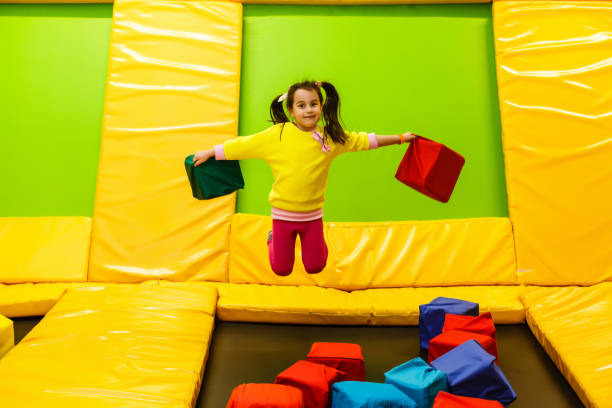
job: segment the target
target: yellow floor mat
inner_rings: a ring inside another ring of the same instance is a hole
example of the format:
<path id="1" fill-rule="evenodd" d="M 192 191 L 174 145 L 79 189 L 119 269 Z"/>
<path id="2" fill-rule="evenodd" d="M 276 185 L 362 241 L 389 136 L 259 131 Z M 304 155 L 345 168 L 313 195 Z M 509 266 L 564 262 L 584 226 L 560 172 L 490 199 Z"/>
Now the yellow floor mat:
<path id="1" fill-rule="evenodd" d="M 154 285 L 114 285 L 107 287 L 93 286 L 69 290 L 45 317 L 0 363 L 0 392 L 5 406 L 84 407 L 191 407 L 197 395 L 214 323 L 214 307 L 217 295 L 216 290 L 209 287 L 177 288 Z"/>
<path id="2" fill-rule="evenodd" d="M 612 283 L 603 283 L 590 287 L 556 287 L 528 288 L 521 298 L 526 308 L 526 319 L 533 333 L 568 381 L 586 407 L 610 407 L 612 399 L 612 325 L 610 321 L 612 314 Z"/>

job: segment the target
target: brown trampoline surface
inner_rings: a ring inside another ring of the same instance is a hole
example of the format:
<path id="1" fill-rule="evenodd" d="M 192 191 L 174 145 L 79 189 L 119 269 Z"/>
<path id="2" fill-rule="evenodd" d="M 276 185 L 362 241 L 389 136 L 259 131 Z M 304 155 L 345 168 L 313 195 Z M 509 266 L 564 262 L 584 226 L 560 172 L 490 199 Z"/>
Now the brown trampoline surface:
<path id="1" fill-rule="evenodd" d="M 276 375 L 297 361 L 305 358 L 313 342 L 349 342 L 361 345 L 365 360 L 367 381 L 384 382 L 384 372 L 419 355 L 419 332 L 417 327 L 312 326 L 308 325 L 283 325 L 225 322 L 217 321 L 213 336 L 200 394 L 196 403 L 197 408 L 224 408 L 233 388 L 241 384 L 250 382 L 259 383 L 273 382 Z M 540 408 L 547 407 L 563 408 L 568 407 L 584 407 L 567 382 L 538 343 L 526 325 L 498 325 L 497 330 L 500 367 L 517 394 L 517 400 L 508 406 L 513 408 L 526 407 Z M 15 329 L 15 342 L 20 341 L 41 318 L 13 318 Z"/>

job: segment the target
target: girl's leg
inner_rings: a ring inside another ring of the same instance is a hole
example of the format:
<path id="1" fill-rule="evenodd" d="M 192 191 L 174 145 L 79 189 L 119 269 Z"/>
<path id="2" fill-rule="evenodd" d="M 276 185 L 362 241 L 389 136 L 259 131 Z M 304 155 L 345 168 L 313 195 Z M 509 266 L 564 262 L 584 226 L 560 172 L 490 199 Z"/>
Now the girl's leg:
<path id="1" fill-rule="evenodd" d="M 268 241 L 269 257 L 271 268 L 278 276 L 287 276 L 292 272 L 295 255 L 295 244 L 297 233 L 291 222 L 278 220 L 273 220 L 273 224 L 272 239 Z"/>
<path id="2" fill-rule="evenodd" d="M 328 250 L 324 239 L 322 219 L 304 222 L 300 231 L 300 237 L 302 249 L 302 260 L 307 273 L 314 274 L 321 272 L 324 268 L 326 264 L 328 255 Z"/>

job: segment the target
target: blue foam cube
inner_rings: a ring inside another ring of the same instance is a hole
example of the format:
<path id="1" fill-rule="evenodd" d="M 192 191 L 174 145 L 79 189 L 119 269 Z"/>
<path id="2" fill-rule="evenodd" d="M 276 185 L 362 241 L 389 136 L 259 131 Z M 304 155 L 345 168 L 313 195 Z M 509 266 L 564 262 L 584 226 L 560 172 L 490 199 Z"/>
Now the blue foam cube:
<path id="1" fill-rule="evenodd" d="M 419 318 L 420 345 L 422 349 L 427 350 L 431 339 L 442 333 L 442 330 L 446 313 L 460 315 L 479 316 L 479 304 L 458 299 L 439 297 L 431 301 L 430 303 L 419 306 L 420 313 Z"/>
<path id="2" fill-rule="evenodd" d="M 421 357 L 413 359 L 390 370 L 385 373 L 385 382 L 393 385 L 403 392 L 416 402 L 418 408 L 432 408 L 435 398 L 439 391 L 449 391 L 446 374 L 436 369 L 429 366 Z"/>
<path id="3" fill-rule="evenodd" d="M 396 408 L 417 408 L 416 403 L 394 386 L 389 384 L 355 381 L 345 381 L 335 383 L 332 388 L 332 399 L 331 408 L 371 408 L 375 407 Z"/>
<path id="4" fill-rule="evenodd" d="M 516 394 L 500 369 L 495 362 L 495 357 L 485 351 L 483 347 L 475 340 L 469 340 L 431 362 L 431 366 L 446 373 L 451 394 L 499 401 L 502 405 L 507 405 L 516 399 Z"/>

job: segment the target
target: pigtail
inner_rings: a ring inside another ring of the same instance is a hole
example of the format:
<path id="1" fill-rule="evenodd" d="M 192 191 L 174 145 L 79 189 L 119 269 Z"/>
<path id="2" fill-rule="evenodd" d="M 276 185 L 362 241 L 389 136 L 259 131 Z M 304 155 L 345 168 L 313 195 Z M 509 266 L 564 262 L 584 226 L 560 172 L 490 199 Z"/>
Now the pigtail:
<path id="1" fill-rule="evenodd" d="M 275 97 L 272 102 L 270 106 L 270 114 L 271 120 L 274 124 L 288 122 L 289 120 L 287 117 L 283 107 L 283 102 L 278 100 L 283 96 L 279 95 L 279 96 Z"/>
<path id="2" fill-rule="evenodd" d="M 338 93 L 333 85 L 328 82 L 320 82 L 321 86 L 324 90 L 326 95 L 325 102 L 322 107 L 323 113 L 325 134 L 331 138 L 334 143 L 344 144 L 347 138 L 341 125 L 340 120 L 340 99 Z"/>

